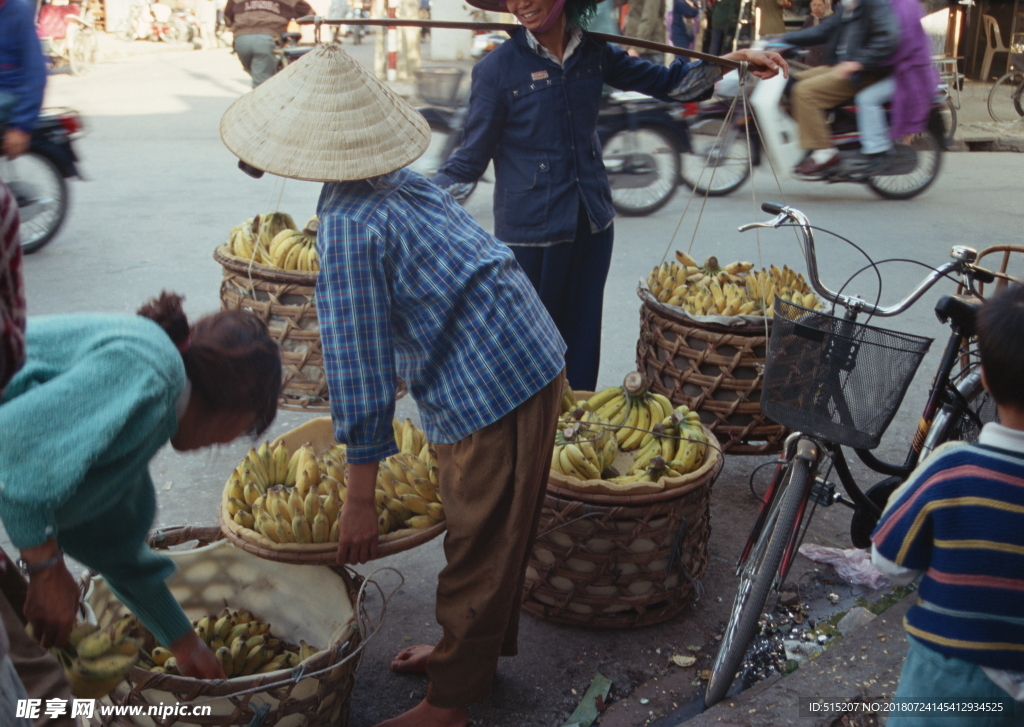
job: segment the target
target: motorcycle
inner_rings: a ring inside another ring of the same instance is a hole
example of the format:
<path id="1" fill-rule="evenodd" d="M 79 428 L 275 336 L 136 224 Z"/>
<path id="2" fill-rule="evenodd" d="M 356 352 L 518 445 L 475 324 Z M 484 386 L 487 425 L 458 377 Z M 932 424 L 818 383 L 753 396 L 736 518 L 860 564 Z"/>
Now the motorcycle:
<path id="1" fill-rule="evenodd" d="M 468 111 L 468 99 L 460 97 L 459 90 L 465 72 L 457 68 L 421 68 L 416 71 L 417 96 L 429 105 L 416 108 L 429 124 L 432 133 L 428 150 L 409 167 L 431 178 L 461 144 L 462 134 Z M 464 203 L 475 190 L 477 182 L 456 184 L 448 190 L 459 203 Z"/>
<path id="2" fill-rule="evenodd" d="M 278 39 L 274 50 L 274 54 L 277 59 L 277 72 L 281 71 L 286 66 L 294 62 L 313 49 L 314 45 L 300 45 L 301 33 L 285 32 Z"/>
<path id="3" fill-rule="evenodd" d="M 159 2 L 154 2 L 145 4 L 136 4 L 132 6 L 128 17 L 122 24 L 115 33 L 119 39 L 128 41 L 143 40 L 170 42 L 176 42 L 181 40 L 182 29 L 179 23 L 172 20 L 173 12 L 169 5 Z"/>
<path id="4" fill-rule="evenodd" d="M 685 104 L 660 101 L 636 92 L 612 92 L 605 97 L 599 114 L 597 132 L 610 185 L 613 205 L 618 213 L 628 216 L 644 216 L 659 210 L 671 200 L 679 183 L 681 167 L 680 155 L 690 151 L 690 140 L 684 116 Z"/>
<path id="5" fill-rule="evenodd" d="M 19 210 L 21 246 L 24 254 L 34 253 L 51 241 L 65 220 L 69 204 L 69 194 L 66 180 L 75 177 L 81 178 L 77 166 L 78 159 L 71 142 L 84 134 L 84 124 L 78 113 L 69 109 L 52 108 L 43 110 L 31 135 L 29 151 L 13 160 L 0 156 L 0 177 L 10 189 L 17 202 Z"/>
<path id="6" fill-rule="evenodd" d="M 177 31 L 178 39 L 183 42 L 189 42 L 194 44 L 198 48 L 203 40 L 202 35 L 202 30 L 197 16 L 191 8 L 175 8 L 172 13 L 171 22 Z"/>
<path id="7" fill-rule="evenodd" d="M 881 197 L 891 199 L 910 199 L 927 189 L 938 175 L 948 138 L 945 117 L 947 105 L 944 97 L 937 88 L 925 131 L 900 140 L 894 147 L 894 153 L 878 168 L 865 173 L 861 160 L 855 108 L 852 104 L 841 105 L 830 112 L 831 139 L 841 155 L 841 162 L 821 175 L 812 177 L 796 176 L 793 171 L 806 154 L 799 146 L 798 126 L 785 108 L 784 99 L 789 81 L 780 75 L 741 86 L 736 71 L 726 74 L 716 87 L 715 98 L 703 103 L 686 119 L 691 133 L 692 152 L 683 156 L 682 181 L 699 193 L 711 196 L 724 196 L 739 188 L 766 156 L 776 177 L 780 180 L 791 178 L 828 183 L 850 182 L 864 184 Z M 735 101 L 735 110 L 729 115 Z"/>

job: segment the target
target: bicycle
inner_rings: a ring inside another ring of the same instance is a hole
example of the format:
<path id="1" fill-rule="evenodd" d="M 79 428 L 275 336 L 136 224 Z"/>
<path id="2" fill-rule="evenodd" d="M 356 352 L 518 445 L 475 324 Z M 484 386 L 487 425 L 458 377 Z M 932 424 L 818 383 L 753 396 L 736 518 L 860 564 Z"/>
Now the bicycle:
<path id="1" fill-rule="evenodd" d="M 775 298 L 775 314 L 766 357 L 761 404 L 768 417 L 794 431 L 787 439 L 737 567 L 740 583 L 704 698 L 708 707 L 725 697 L 756 628 L 770 592 L 782 587 L 815 508 L 839 503 L 852 508 L 851 535 L 855 547 L 865 547 L 890 494 L 908 477 L 920 460 L 945 441 L 975 439 L 982 423 L 995 419 L 995 405 L 983 387 L 976 354 L 971 347 L 977 305 L 960 297 L 943 296 L 934 309 L 942 322 L 950 324 L 951 332 L 936 373 L 913 442 L 903 464 L 884 462 L 872 453 L 895 414 L 932 340 L 857 323 L 858 314 L 890 318 L 905 311 L 943 277 L 959 276 L 965 291 L 980 299 L 974 283 L 991 283 L 997 276 L 975 265 L 977 252 L 958 245 L 951 250 L 952 260 L 935 269 L 901 302 L 885 307 L 826 288 L 819 279 L 812 227 L 807 217 L 796 209 L 768 202 L 761 209 L 777 216 L 771 221 L 743 225 L 739 231 L 792 224 L 800 234 L 810 285 L 820 297 L 847 310 L 841 318 Z M 864 492 L 857 486 L 842 447 L 853 448 L 861 463 L 887 477 Z M 833 468 L 849 500 L 826 478 Z M 817 476 L 827 459 L 831 464 L 824 478 Z"/>
<path id="2" fill-rule="evenodd" d="M 1011 122 L 1024 120 L 1024 70 L 1012 70 L 999 78 L 995 83 L 989 93 L 987 103 L 988 111 L 991 118 L 998 122 Z"/>

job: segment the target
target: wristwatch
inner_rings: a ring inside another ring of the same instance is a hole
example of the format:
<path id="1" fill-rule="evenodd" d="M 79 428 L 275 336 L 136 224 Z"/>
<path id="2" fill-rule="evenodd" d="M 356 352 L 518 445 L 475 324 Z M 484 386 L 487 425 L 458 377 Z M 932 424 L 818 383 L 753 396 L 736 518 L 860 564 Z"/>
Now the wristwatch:
<path id="1" fill-rule="evenodd" d="M 35 574 L 50 568 L 61 562 L 64 554 L 63 550 L 59 548 L 57 553 L 49 559 L 35 563 L 29 563 L 19 557 L 17 564 L 18 567 L 23 576 L 27 578 Z"/>

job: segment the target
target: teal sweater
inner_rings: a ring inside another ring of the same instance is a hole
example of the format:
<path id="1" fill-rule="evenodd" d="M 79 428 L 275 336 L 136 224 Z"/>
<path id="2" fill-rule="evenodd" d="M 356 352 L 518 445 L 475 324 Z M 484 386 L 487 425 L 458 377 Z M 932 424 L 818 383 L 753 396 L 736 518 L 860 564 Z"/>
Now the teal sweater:
<path id="1" fill-rule="evenodd" d="M 0 404 L 0 517 L 14 545 L 20 549 L 37 546 L 54 536 L 67 554 L 103 575 L 119 599 L 135 613 L 163 644 L 170 644 L 191 626 L 164 581 L 175 570 L 171 559 L 154 554 L 144 541 L 156 515 L 156 496 L 147 463 L 177 430 L 175 404 L 187 381 L 182 358 L 166 333 L 156 323 L 138 316 L 88 314 L 32 318 L 26 327 L 27 363 L 11 381 Z"/>

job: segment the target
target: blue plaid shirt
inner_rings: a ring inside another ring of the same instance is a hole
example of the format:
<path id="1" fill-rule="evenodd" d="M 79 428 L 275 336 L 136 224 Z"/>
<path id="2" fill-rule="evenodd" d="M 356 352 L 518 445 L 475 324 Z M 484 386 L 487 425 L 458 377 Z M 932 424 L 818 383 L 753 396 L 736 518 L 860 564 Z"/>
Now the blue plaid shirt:
<path id="1" fill-rule="evenodd" d="M 320 222 L 317 243 L 321 266 L 315 293 L 336 438 L 349 446 L 348 460 L 354 463 L 374 462 L 397 452 L 392 429 L 397 375 L 404 379 L 418 405 L 426 434 L 431 441 L 451 444 L 500 419 L 549 383 L 564 367 L 565 343 L 509 249 L 481 228 L 453 198 L 416 172 L 404 170 L 370 180 L 324 184 L 317 209 Z"/>

